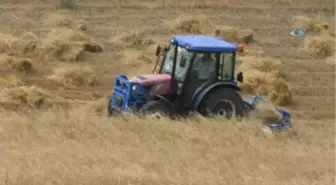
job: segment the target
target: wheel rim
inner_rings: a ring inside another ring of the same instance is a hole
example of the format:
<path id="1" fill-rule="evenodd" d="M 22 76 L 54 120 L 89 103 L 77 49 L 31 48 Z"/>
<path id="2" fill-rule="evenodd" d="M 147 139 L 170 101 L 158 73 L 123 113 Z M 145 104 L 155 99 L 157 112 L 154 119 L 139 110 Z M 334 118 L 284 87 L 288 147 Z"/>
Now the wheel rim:
<path id="1" fill-rule="evenodd" d="M 212 108 L 212 109 L 211 113 L 215 115 L 216 116 L 224 117 L 230 119 L 236 116 L 236 107 L 232 101 L 228 100 L 224 99 L 226 100 L 221 100 L 216 103 Z"/>

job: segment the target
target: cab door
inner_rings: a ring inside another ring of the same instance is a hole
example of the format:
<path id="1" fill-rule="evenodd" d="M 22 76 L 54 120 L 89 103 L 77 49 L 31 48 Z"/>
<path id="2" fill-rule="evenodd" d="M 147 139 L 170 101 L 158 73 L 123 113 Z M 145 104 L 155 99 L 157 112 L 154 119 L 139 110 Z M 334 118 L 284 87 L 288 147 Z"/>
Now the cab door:
<path id="1" fill-rule="evenodd" d="M 214 54 L 212 55 L 212 59 L 204 57 L 204 53 L 196 53 L 192 62 L 189 70 L 184 82 L 183 86 L 179 95 L 179 107 L 183 108 L 184 109 L 190 109 L 191 105 L 192 105 L 193 97 L 198 88 L 202 86 L 205 86 L 214 82 L 217 80 L 218 71 L 215 69 L 218 69 L 217 64 L 218 66 L 218 55 Z"/>

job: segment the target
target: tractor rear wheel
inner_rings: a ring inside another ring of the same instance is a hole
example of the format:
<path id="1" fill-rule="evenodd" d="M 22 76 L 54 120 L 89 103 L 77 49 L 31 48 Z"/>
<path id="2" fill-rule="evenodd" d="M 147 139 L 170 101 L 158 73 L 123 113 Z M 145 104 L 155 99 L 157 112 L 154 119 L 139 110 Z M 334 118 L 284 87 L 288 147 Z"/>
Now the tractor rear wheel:
<path id="1" fill-rule="evenodd" d="M 236 117 L 242 117 L 244 116 L 244 112 L 243 101 L 241 97 L 236 91 L 236 90 L 229 88 L 216 88 L 218 89 L 211 90 L 204 98 L 199 106 L 198 111 L 200 113 L 205 116 L 222 116 L 228 119 L 230 119 Z"/>
<path id="2" fill-rule="evenodd" d="M 143 106 L 140 110 L 144 115 L 149 116 L 155 119 L 160 119 L 163 117 L 169 117 L 173 116 L 174 110 L 165 102 L 161 100 L 152 100 L 154 101 L 150 101 Z"/>

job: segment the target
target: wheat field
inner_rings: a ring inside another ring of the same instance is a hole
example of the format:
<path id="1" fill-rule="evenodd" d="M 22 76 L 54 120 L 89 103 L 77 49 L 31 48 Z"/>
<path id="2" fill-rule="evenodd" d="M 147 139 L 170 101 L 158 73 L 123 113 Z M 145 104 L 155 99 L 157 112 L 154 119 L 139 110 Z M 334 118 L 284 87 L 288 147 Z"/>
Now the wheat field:
<path id="1" fill-rule="evenodd" d="M 315 1 L 311 0 L 222 0 L 167 1 L 163 0 L 115 0 L 77 1 L 75 8 L 59 10 L 59 1 L 45 0 L 1 0 L 0 5 L 0 116 L 0 185 L 27 185 L 104 184 L 183 185 L 191 184 L 266 185 L 335 185 L 335 2 L 330 0 Z M 108 119 L 106 115 L 107 101 L 112 89 L 115 76 L 122 73 L 129 76 L 150 73 L 156 61 L 154 53 L 157 44 L 166 44 L 174 34 L 198 34 L 213 35 L 217 29 L 227 41 L 245 44 L 246 52 L 237 56 L 238 69 L 245 73 L 245 83 L 241 84 L 244 95 L 251 96 L 259 91 L 269 100 L 291 112 L 293 117 L 293 132 L 274 134 L 264 133 L 261 129 L 261 118 L 257 117 L 236 121 L 195 117 L 178 121 L 165 119 L 159 122 L 148 118 L 140 119 L 135 116 Z M 307 27 L 309 31 L 307 38 L 295 38 L 289 35 L 293 28 Z"/>

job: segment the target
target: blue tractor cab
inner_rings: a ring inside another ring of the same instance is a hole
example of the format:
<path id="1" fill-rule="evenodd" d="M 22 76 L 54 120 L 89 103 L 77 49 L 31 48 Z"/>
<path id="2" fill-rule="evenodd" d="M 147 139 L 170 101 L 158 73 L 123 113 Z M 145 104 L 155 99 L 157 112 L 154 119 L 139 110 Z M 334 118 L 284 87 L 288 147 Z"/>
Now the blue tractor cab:
<path id="1" fill-rule="evenodd" d="M 155 84 L 150 82 L 145 75 L 138 77 L 138 81 L 131 81 L 125 76 L 121 75 L 117 77 L 112 95 L 109 103 L 108 110 L 110 115 L 117 112 L 128 112 L 130 110 L 147 114 L 172 116 L 177 115 L 185 115 L 191 112 L 197 112 L 205 116 L 217 115 L 224 116 L 229 119 L 233 117 L 242 117 L 248 114 L 249 111 L 253 109 L 253 100 L 243 99 L 239 93 L 240 89 L 235 81 L 243 82 L 243 73 L 239 72 L 236 76 L 235 69 L 236 53 L 241 51 L 241 47 L 236 44 L 229 43 L 218 37 L 194 35 L 190 36 L 186 35 L 177 35 L 172 37 L 171 41 L 168 46 L 158 46 L 156 52 L 158 59 L 151 76 L 155 82 L 159 82 Z M 162 86 L 169 87 L 169 93 L 157 94 L 152 92 L 152 88 Z M 157 79 L 164 79 L 161 84 Z M 287 120 L 289 114 L 286 111 Z M 142 83 L 142 80 L 147 82 Z"/>

